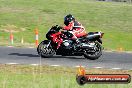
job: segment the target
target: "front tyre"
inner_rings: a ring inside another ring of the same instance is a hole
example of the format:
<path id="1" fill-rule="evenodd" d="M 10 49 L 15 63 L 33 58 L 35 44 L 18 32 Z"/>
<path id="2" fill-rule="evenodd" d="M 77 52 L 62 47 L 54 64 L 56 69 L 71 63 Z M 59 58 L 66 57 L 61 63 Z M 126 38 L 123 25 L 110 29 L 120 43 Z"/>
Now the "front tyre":
<path id="1" fill-rule="evenodd" d="M 95 60 L 99 58 L 102 54 L 102 48 L 100 44 L 101 43 L 95 42 L 94 49 L 92 50 L 87 51 L 84 53 L 84 57 L 91 60 Z"/>
<path id="2" fill-rule="evenodd" d="M 46 40 L 44 41 L 43 41 L 38 45 L 37 50 L 38 54 L 42 57 L 46 58 L 51 57 L 55 54 L 55 51 L 52 47 L 50 43 L 50 41 Z"/>

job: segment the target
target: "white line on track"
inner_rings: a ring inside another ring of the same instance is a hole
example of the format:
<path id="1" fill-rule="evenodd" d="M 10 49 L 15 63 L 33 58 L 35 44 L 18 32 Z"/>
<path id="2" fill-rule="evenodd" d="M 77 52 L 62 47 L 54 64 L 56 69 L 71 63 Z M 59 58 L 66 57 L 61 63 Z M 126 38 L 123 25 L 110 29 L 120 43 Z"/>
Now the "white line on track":
<path id="1" fill-rule="evenodd" d="M 104 68 L 102 67 L 92 67 L 95 68 Z"/>
<path id="2" fill-rule="evenodd" d="M 27 47 L 30 48 L 35 48 L 33 47 Z"/>
<path id="3" fill-rule="evenodd" d="M 74 66 L 78 68 L 79 67 L 81 66 Z M 84 67 L 86 66 L 82 66 L 80 67 Z"/>
<path id="4" fill-rule="evenodd" d="M 116 70 L 120 69 L 122 68 L 110 68 Z"/>
<path id="5" fill-rule="evenodd" d="M 57 67 L 61 65 L 49 65 L 52 66 Z"/>
<path id="6" fill-rule="evenodd" d="M 40 64 L 29 64 L 33 66 L 38 66 Z"/>
<path id="7" fill-rule="evenodd" d="M 5 63 L 9 65 L 15 65 L 20 63 Z"/>
<path id="8" fill-rule="evenodd" d="M 112 51 L 104 51 L 107 52 L 114 52 Z"/>
<path id="9" fill-rule="evenodd" d="M 13 46 L 6 46 L 9 47 L 15 47 Z"/>

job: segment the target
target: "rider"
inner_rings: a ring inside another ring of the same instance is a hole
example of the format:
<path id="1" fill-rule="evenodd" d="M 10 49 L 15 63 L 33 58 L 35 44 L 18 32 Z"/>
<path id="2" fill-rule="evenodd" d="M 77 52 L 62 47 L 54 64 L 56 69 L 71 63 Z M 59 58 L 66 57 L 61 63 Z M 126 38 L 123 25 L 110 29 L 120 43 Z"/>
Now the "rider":
<path id="1" fill-rule="evenodd" d="M 75 19 L 73 16 L 74 15 L 69 14 L 65 16 L 64 19 L 64 24 L 67 25 L 63 27 L 63 30 L 67 30 L 69 32 L 73 35 L 72 39 L 75 40 L 76 40 L 77 43 L 79 43 L 78 38 L 79 38 L 86 35 L 86 33 L 85 28 L 81 25 L 83 24 L 81 24 L 77 21 Z"/>
<path id="2" fill-rule="evenodd" d="M 70 36 L 72 39 L 76 41 L 76 43 L 79 43 L 78 37 L 79 38 L 86 35 L 86 33 L 85 28 L 81 25 L 83 24 L 81 24 L 77 21 L 75 19 L 71 14 L 69 14 L 65 16 L 64 19 L 64 24 L 67 25 L 63 27 L 59 27 L 62 28 L 65 32 L 65 30 L 69 32 L 67 33 L 71 33 L 69 34 L 73 36 L 72 37 Z M 53 42 L 57 43 L 58 45 L 57 44 L 57 49 L 58 49 L 63 41 L 63 39 L 61 38 L 58 39 L 57 35 L 58 36 L 62 33 L 58 32 L 58 33 L 52 34 Z"/>

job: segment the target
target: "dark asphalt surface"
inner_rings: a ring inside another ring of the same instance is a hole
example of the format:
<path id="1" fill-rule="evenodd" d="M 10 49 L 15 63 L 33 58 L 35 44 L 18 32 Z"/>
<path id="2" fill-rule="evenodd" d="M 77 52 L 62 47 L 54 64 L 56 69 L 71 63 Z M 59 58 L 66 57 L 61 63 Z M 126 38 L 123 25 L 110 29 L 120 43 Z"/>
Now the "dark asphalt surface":
<path id="1" fill-rule="evenodd" d="M 40 58 L 37 54 L 37 52 L 35 48 L 22 48 L 6 47 L 0 47 L 0 63 L 3 64 L 11 63 L 26 64 L 40 64 L 40 63 L 44 65 L 56 65 L 65 66 L 69 66 L 73 67 L 81 65 L 89 68 L 99 68 L 99 67 L 111 69 L 124 69 L 128 70 L 126 69 L 132 70 L 132 53 L 115 52 L 103 52 L 103 55 L 97 60 L 90 60 L 86 59 L 82 56 L 64 56 L 66 57 L 58 56 L 53 56 L 53 58 Z"/>

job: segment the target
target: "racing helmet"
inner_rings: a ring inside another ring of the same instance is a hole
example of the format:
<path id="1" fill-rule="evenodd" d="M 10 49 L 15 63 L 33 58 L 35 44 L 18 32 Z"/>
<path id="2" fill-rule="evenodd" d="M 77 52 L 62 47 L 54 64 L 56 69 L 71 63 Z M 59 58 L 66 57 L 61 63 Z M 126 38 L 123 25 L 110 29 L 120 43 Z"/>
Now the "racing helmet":
<path id="1" fill-rule="evenodd" d="M 76 19 L 72 16 L 74 15 L 69 14 L 65 16 L 64 19 L 64 23 L 67 27 L 68 26 L 70 22 L 75 20 Z"/>

